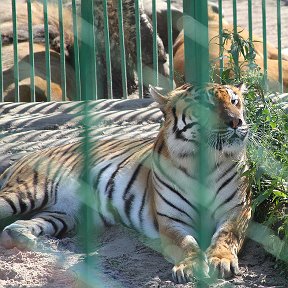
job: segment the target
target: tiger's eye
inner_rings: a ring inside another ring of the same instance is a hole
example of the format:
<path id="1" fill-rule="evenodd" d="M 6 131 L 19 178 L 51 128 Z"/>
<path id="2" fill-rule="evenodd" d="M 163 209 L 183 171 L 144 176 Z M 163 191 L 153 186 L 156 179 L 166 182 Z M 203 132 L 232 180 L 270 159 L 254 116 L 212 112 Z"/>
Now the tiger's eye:
<path id="1" fill-rule="evenodd" d="M 231 103 L 236 106 L 238 103 L 238 99 L 231 99 Z"/>

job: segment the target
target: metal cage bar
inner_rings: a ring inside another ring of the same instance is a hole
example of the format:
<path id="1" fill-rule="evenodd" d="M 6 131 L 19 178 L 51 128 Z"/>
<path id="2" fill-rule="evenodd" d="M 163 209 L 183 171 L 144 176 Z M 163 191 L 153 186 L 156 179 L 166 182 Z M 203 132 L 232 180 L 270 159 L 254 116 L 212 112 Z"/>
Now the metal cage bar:
<path id="1" fill-rule="evenodd" d="M 127 77 L 126 56 L 125 42 L 125 38 L 124 37 L 125 33 L 123 25 L 123 13 L 122 0 L 118 0 L 118 15 L 119 35 L 120 44 L 121 62 L 121 66 L 122 88 L 123 98 L 126 99 L 128 98 Z"/>
<path id="2" fill-rule="evenodd" d="M 104 35 L 106 59 L 107 83 L 107 95 L 101 94 L 102 84 L 100 77 L 100 69 L 97 74 L 97 45 L 95 36 L 96 34 L 94 22 L 94 12 L 92 0 L 81 1 L 81 9 L 83 17 L 82 38 L 79 37 L 77 14 L 76 0 L 71 0 L 72 4 L 74 43 L 73 50 L 76 93 L 76 100 L 97 99 L 103 97 L 113 98 L 113 77 L 111 65 L 111 59 L 109 35 L 109 25 L 107 9 L 107 0 L 103 0 L 104 10 Z M 123 98 L 128 98 L 127 75 L 125 43 L 125 33 L 123 25 L 125 15 L 123 13 L 122 0 L 118 0 L 117 5 L 119 26 L 122 87 Z M 42 0 L 43 5 L 45 38 L 45 58 L 47 93 L 47 101 L 51 101 L 51 78 L 50 49 L 49 32 L 50 26 L 48 14 L 50 0 Z M 67 87 L 66 70 L 64 29 L 63 24 L 63 0 L 58 0 L 60 47 L 60 61 L 61 77 L 62 99 L 67 100 Z M 19 71 L 17 23 L 17 0 L 12 0 L 13 32 L 14 79 L 15 87 L 15 101 L 19 101 L 21 96 L 19 89 L 21 75 L 19 75 Z M 139 1 L 135 1 L 137 70 L 139 91 L 139 98 L 143 98 L 143 73 L 141 31 L 141 20 L 139 12 Z M 27 5 L 28 19 L 30 70 L 30 81 L 31 101 L 36 101 L 35 89 L 35 65 L 33 41 L 32 9 L 33 1 L 28 0 Z M 153 44 L 153 76 L 152 81 L 154 85 L 158 85 L 159 71 L 157 37 L 157 0 L 152 0 Z M 174 75 L 173 58 L 173 45 L 171 0 L 167 0 L 167 16 L 168 44 L 167 48 L 169 56 L 169 89 L 173 88 Z M 283 66 L 282 51 L 281 0 L 277 0 L 277 19 L 278 69 L 279 91 L 283 93 Z M 264 57 L 263 59 L 264 73 L 263 82 L 267 90 L 268 87 L 267 76 L 267 70 L 269 63 L 267 57 L 267 53 L 266 0 L 262 0 L 263 53 Z M 190 18 L 186 31 L 189 31 L 185 35 L 185 46 L 188 45 L 197 51 L 200 46 L 190 37 L 200 32 L 195 28 L 201 21 L 196 20 L 196 22 Z M 223 27 L 222 16 L 223 0 L 218 0 L 219 26 L 219 47 L 223 46 L 223 38 L 222 40 Z M 247 0 L 248 4 L 248 19 L 249 39 L 253 42 L 253 27 L 252 0 Z M 185 50 L 185 69 L 190 69 L 197 66 L 198 58 L 192 59 L 190 52 Z M 231 1 L 233 12 L 233 30 L 235 34 L 237 30 L 237 0 Z M 0 88 L 2 94 L 0 100 L 4 102 L 4 84 L 5 76 L 1 70 Z M 186 81 L 198 81 L 192 70 L 191 72 L 185 71 Z M 224 67 L 224 62 L 223 57 L 219 57 L 220 71 L 220 77 Z M 197 0 L 194 9 L 201 4 Z M 186 0 L 184 6 L 190 5 L 192 7 L 193 2 L 187 4 Z M 79 46 L 78 39 L 82 41 L 80 48 Z M 87 68 L 90 71 L 82 75 Z M 85 87 L 83 86 L 85 82 L 90 83 Z M 201 65 L 201 70 L 204 62 L 202 60 Z M 0 64 L 3 71 L 3 63 Z M 0 51 L 3 44 L 1 43 Z M 87 28 L 90 24 L 91 28 Z"/>
<path id="3" fill-rule="evenodd" d="M 139 98 L 143 98 L 143 71 L 142 60 L 141 35 L 140 22 L 139 5 L 139 1 L 135 1 L 135 13 L 136 39 L 137 60 L 137 66 L 138 84 Z"/>
<path id="4" fill-rule="evenodd" d="M 266 0 L 262 0 L 262 22 L 263 40 L 263 75 L 264 89 L 267 90 L 268 88 L 268 84 L 267 79 L 268 81 L 267 74 L 267 67 L 268 69 L 267 60 L 267 38 L 266 19 Z"/>
<path id="5" fill-rule="evenodd" d="M 62 100 L 67 100 L 66 77 L 66 66 L 64 42 L 64 36 L 63 17 L 63 10 L 62 5 L 63 7 L 63 2 L 62 0 L 58 0 L 58 11 L 59 23 L 60 43 L 60 57 L 61 77 L 61 82 L 62 96 Z"/>
<path id="6" fill-rule="evenodd" d="M 222 0 L 218 0 L 219 12 L 219 51 L 221 51 L 223 46 L 223 11 L 223 5 Z M 219 72 L 220 80 L 222 75 L 224 68 L 224 62 L 223 55 L 224 54 L 220 53 L 219 66 Z"/>
<path id="7" fill-rule="evenodd" d="M 209 64 L 208 41 L 208 5 L 207 1 L 187 0 L 183 0 L 184 26 L 185 73 L 185 81 L 201 86 L 209 81 Z M 198 239 L 200 248 L 204 250 L 208 247 L 209 239 L 209 234 L 207 222 L 207 209 L 205 206 L 207 195 L 206 183 L 207 177 L 207 152 L 204 128 L 201 125 L 199 130 L 200 138 L 199 148 L 197 152 L 198 158 L 198 180 L 200 184 L 197 188 L 198 209 L 199 213 L 198 230 Z M 202 123 L 201 119 L 205 119 L 207 117 L 207 113 L 199 106 L 199 115 L 200 119 L 199 123 Z M 206 97 L 200 97 L 202 100 Z M 193 34 L 190 33 L 192 29 Z"/>
<path id="8" fill-rule="evenodd" d="M 72 10 L 73 24 L 74 44 L 74 68 L 75 72 L 76 88 L 76 99 L 74 100 L 80 100 L 82 99 L 81 94 L 81 84 L 80 65 L 79 45 L 78 28 L 77 9 L 76 4 L 76 0 L 72 0 Z"/>
<path id="9" fill-rule="evenodd" d="M 29 51 L 30 71 L 30 85 L 31 101 L 34 102 L 36 101 L 35 88 L 35 70 L 34 55 L 33 36 L 32 17 L 33 17 L 31 7 L 31 0 L 27 0 L 27 6 L 28 22 L 29 42 Z"/>
<path id="10" fill-rule="evenodd" d="M 171 2 L 171 0 L 167 0 L 167 19 L 168 45 L 169 64 L 169 89 L 173 90 L 174 73 L 173 54 L 173 33 L 172 29 L 173 25 L 172 21 Z"/>
<path id="11" fill-rule="evenodd" d="M 254 41 L 253 40 L 253 26 L 252 9 L 252 0 L 248 0 L 248 22 L 249 38 L 250 42 Z M 250 49 L 250 53 L 251 53 L 253 48 L 252 47 L 251 45 Z M 252 65 L 252 59 L 249 64 Z"/>
<path id="12" fill-rule="evenodd" d="M 48 14 L 48 9 L 47 0 L 45 0 L 43 1 L 44 21 L 45 41 L 45 56 L 46 68 L 46 72 L 47 92 L 47 101 L 51 101 L 51 71 L 50 52 L 49 33 Z"/>
<path id="13" fill-rule="evenodd" d="M 108 99 L 112 99 L 113 98 L 112 79 L 111 57 L 110 44 L 109 25 L 109 22 L 107 10 L 107 0 L 103 0 L 103 6 L 104 26 L 104 32 L 105 52 L 106 59 L 107 83 L 107 90 L 108 96 L 107 94 Z"/>
<path id="14" fill-rule="evenodd" d="M 16 4 L 16 0 L 12 0 L 12 5 L 13 31 L 13 42 L 14 62 L 14 75 L 15 95 L 15 102 L 19 102 L 20 101 L 19 90 L 19 72 L 18 53 L 18 41 L 17 22 L 17 17 Z"/>
<path id="15" fill-rule="evenodd" d="M 80 51 L 81 82 L 81 92 L 82 100 L 89 100 L 98 99 L 99 95 L 98 94 L 98 81 L 96 81 L 97 77 L 96 56 L 95 26 L 94 25 L 94 6 L 92 0 L 81 0 L 81 34 L 80 38 L 81 42 Z"/>
<path id="16" fill-rule="evenodd" d="M 158 54 L 157 35 L 157 7 L 156 0 L 152 0 L 152 14 L 153 32 L 153 74 L 154 82 L 153 84 L 158 87 L 159 79 L 158 75 L 159 77 L 158 70 L 159 72 L 158 58 Z"/>
<path id="17" fill-rule="evenodd" d="M 278 72 L 279 90 L 282 94 L 283 92 L 283 79 L 282 62 L 282 45 L 281 36 L 282 32 L 281 23 L 281 0 L 277 0 L 277 29 L 278 47 Z"/>

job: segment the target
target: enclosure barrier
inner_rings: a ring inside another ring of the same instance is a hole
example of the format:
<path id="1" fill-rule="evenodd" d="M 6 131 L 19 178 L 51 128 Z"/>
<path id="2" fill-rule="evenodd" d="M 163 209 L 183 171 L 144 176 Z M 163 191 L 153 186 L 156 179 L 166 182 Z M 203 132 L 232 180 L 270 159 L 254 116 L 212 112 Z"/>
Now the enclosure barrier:
<path id="1" fill-rule="evenodd" d="M 96 61 L 97 45 L 95 37 L 94 12 L 94 0 L 81 1 L 80 9 L 78 0 L 71 0 L 74 40 L 73 52 L 74 56 L 72 60 L 75 76 L 75 100 L 110 98 L 116 97 L 112 92 L 113 82 L 111 64 L 109 25 L 107 14 L 107 0 L 103 0 L 104 22 L 104 36 L 106 59 L 107 81 L 107 95 L 103 95 L 103 85 L 96 74 L 101 72 Z M 184 1 L 183 6 L 184 12 L 185 46 L 192 49 L 185 49 L 186 81 L 192 81 L 191 77 L 195 80 L 201 68 L 206 76 L 209 69 L 207 60 L 201 61 L 207 58 L 207 47 L 203 50 L 201 44 L 192 45 L 191 35 L 196 38 L 199 31 L 203 31 L 201 24 L 206 21 L 205 17 L 207 4 L 204 0 L 204 8 L 200 2 Z M 45 33 L 45 59 L 47 90 L 47 100 L 51 101 L 51 79 L 49 31 L 49 3 L 53 3 L 58 6 L 58 15 L 60 42 L 60 61 L 62 100 L 67 100 L 66 73 L 65 45 L 63 21 L 63 0 L 53 1 L 43 0 L 44 25 Z M 125 41 L 125 31 L 123 27 L 123 17 L 122 0 L 118 0 L 118 11 L 120 43 L 121 59 L 122 94 L 124 98 L 128 98 Z M 143 69 L 141 45 L 141 33 L 139 11 L 139 2 L 135 1 L 135 7 L 137 62 L 138 94 L 141 99 L 143 95 L 143 81 Z M 15 101 L 19 102 L 19 77 L 18 50 L 17 19 L 17 0 L 12 0 L 11 5 L 13 20 L 14 73 L 15 93 Z M 27 6 L 29 34 L 30 78 L 31 101 L 35 101 L 35 70 L 33 44 L 33 34 L 31 6 L 33 1 L 27 0 Z M 167 0 L 167 30 L 168 44 L 166 48 L 168 55 L 170 67 L 169 74 L 169 86 L 172 90 L 174 77 L 173 60 L 173 44 L 172 31 L 173 23 L 171 7 L 171 0 Z M 157 86 L 159 82 L 158 63 L 157 34 L 157 0 L 152 0 L 153 45 L 153 84 Z M 278 64 L 279 92 L 283 92 L 282 54 L 281 27 L 281 0 L 276 1 L 277 8 Z M 262 0 L 263 56 L 263 80 L 268 90 L 267 71 L 268 67 L 267 56 L 266 0 Z M 219 9 L 219 45 L 223 46 L 223 23 L 222 14 L 223 0 L 217 2 Z M 253 0 L 248 0 L 248 21 L 249 39 L 253 42 L 252 7 Z M 0 81 L 0 100 L 4 102 L 3 86 L 5 81 L 3 73 L 3 56 L 1 50 L 0 65 L 1 70 Z M 233 19 L 234 32 L 239 32 L 237 14 L 237 1 L 233 0 Z M 223 57 L 219 57 L 220 67 L 220 76 L 223 69 Z M 196 23 L 190 16 L 195 13 L 199 16 Z M 200 38 L 205 42 L 206 33 Z M 5 31 L 0 31 L 3 40 Z M 192 67 L 197 67 L 197 71 Z"/>

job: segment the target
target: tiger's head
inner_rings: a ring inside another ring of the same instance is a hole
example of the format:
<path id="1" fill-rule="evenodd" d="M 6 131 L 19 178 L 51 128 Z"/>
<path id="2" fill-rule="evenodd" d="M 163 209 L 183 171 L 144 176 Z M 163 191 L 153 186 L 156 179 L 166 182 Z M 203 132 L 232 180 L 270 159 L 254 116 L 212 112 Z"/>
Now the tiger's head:
<path id="1" fill-rule="evenodd" d="M 242 93 L 244 89 L 244 84 L 237 87 L 228 85 L 212 84 L 201 87 L 185 84 L 170 92 L 168 95 L 164 96 L 155 88 L 150 87 L 150 92 L 164 114 L 163 130 L 165 141 L 169 150 L 177 154 L 195 154 L 199 148 L 200 143 L 208 143 L 207 148 L 211 151 L 229 154 L 237 154 L 245 148 L 248 132 L 248 126 L 245 121 L 244 116 L 244 105 Z"/>

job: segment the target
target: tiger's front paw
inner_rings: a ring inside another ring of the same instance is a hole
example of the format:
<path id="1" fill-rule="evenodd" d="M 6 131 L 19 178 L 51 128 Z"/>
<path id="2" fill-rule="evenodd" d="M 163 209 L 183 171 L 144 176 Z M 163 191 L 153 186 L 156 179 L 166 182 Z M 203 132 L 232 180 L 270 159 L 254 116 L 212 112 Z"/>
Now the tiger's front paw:
<path id="1" fill-rule="evenodd" d="M 234 275 L 240 275 L 240 270 L 238 264 L 238 257 L 231 252 L 229 251 L 217 251 L 211 251 L 207 253 L 208 258 L 208 262 L 210 270 L 210 274 L 219 278 L 228 278 Z"/>
<path id="2" fill-rule="evenodd" d="M 33 249 L 36 245 L 36 239 L 37 239 L 27 228 L 20 225 L 15 224 L 11 224 L 5 228 L 1 234 L 0 239 L 0 245 L 7 249 L 10 249 L 16 247 L 21 250 L 27 250 Z"/>
<path id="3" fill-rule="evenodd" d="M 205 279 L 210 278 L 208 274 L 209 270 L 208 264 L 205 256 L 203 255 L 199 255 L 201 256 L 193 257 L 189 257 L 185 259 L 173 267 L 172 271 L 172 275 L 174 282 L 179 283 L 186 283 L 190 281 L 194 278 L 199 279 Z"/>

